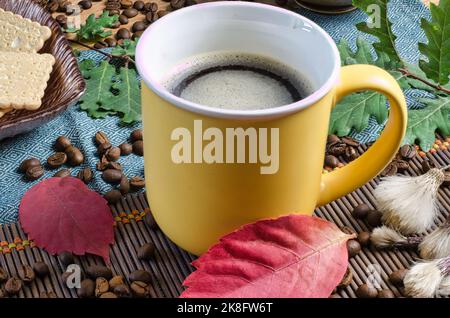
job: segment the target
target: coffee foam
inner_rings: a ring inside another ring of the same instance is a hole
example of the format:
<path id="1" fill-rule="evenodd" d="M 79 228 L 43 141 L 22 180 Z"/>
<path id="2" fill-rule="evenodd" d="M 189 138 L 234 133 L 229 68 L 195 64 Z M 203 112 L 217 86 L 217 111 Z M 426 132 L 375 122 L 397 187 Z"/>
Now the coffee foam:
<path id="1" fill-rule="evenodd" d="M 250 110 L 273 108 L 289 104 L 305 97 L 312 92 L 311 84 L 296 70 L 274 59 L 259 55 L 245 53 L 225 52 L 213 52 L 192 57 L 177 65 L 165 78 L 162 83 L 170 92 L 182 98 L 198 104 L 218 108 Z"/>

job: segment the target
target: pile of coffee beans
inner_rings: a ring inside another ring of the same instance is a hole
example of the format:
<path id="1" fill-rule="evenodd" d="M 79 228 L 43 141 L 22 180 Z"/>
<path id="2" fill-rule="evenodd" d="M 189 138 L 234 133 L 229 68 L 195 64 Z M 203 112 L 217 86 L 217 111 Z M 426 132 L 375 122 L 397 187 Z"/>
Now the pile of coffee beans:
<path id="1" fill-rule="evenodd" d="M 4 298 L 17 295 L 19 294 L 25 284 L 28 284 L 34 281 L 36 277 L 40 278 L 44 278 L 49 275 L 49 268 L 45 263 L 41 262 L 36 262 L 33 266 L 25 265 L 21 265 L 17 270 L 17 276 L 10 277 L 7 272 L 4 268 L 0 267 L 0 298 Z M 52 291 L 40 294 L 40 298 L 56 298 L 56 294 Z"/>
<path id="2" fill-rule="evenodd" d="M 353 209 L 352 214 L 356 219 L 365 220 L 370 226 L 375 227 L 381 226 L 382 222 L 381 223 L 382 214 L 380 211 L 372 209 L 366 204 L 362 203 L 364 204 L 360 204 Z"/>
<path id="3" fill-rule="evenodd" d="M 97 170 L 102 172 L 102 179 L 107 183 L 117 186 L 117 189 L 113 189 L 104 194 L 105 199 L 111 204 L 118 202 L 122 196 L 132 191 L 137 191 L 145 187 L 145 179 L 139 176 L 134 176 L 129 178 L 123 174 L 123 169 L 120 163 L 117 162 L 121 156 L 127 156 L 133 153 L 139 156 L 143 156 L 143 138 L 141 129 L 135 129 L 130 135 L 130 143 L 126 142 L 121 144 L 118 146 L 113 146 L 105 132 L 99 131 L 94 136 L 95 143 L 97 147 L 97 153 L 100 159 L 96 166 Z"/>
<path id="4" fill-rule="evenodd" d="M 362 298 L 395 298 L 394 294 L 391 290 L 387 289 L 381 289 L 379 290 L 376 288 L 371 284 L 363 284 L 358 287 L 358 288 L 356 292 L 357 297 Z"/>
<path id="5" fill-rule="evenodd" d="M 54 146 L 56 152 L 49 156 L 46 162 L 46 167 L 49 169 L 55 169 L 67 164 L 73 167 L 81 165 L 84 161 L 84 156 L 80 149 L 74 146 L 68 138 L 64 136 L 61 136 L 56 139 Z M 24 174 L 25 178 L 30 181 L 33 181 L 38 179 L 44 175 L 45 170 L 42 164 L 37 158 L 32 157 L 23 161 L 19 166 L 18 171 Z M 71 170 L 64 168 L 54 174 L 55 177 L 63 177 L 69 175 Z M 90 178 L 88 177 L 89 171 L 85 170 L 81 175 L 86 183 L 92 180 L 92 172 Z"/>
<path id="6" fill-rule="evenodd" d="M 340 159 L 341 157 L 342 161 L 350 162 L 354 160 L 360 156 L 357 149 L 360 145 L 357 141 L 350 137 L 344 137 L 340 138 L 335 135 L 329 135 L 327 139 L 326 151 L 324 164 L 324 168 L 326 171 L 330 171 L 336 168 L 340 168 L 344 166 L 344 164 Z"/>

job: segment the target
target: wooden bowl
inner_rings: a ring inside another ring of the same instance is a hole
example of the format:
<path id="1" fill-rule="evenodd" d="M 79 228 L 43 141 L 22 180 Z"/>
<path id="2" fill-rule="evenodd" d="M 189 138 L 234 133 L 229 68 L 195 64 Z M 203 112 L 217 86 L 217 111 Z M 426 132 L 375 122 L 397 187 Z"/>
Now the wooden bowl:
<path id="1" fill-rule="evenodd" d="M 45 43 L 39 53 L 48 53 L 53 55 L 56 61 L 46 88 L 41 107 L 37 110 L 33 111 L 21 110 L 14 110 L 4 115 L 0 120 L 0 140 L 12 136 L 29 131 L 47 122 L 66 110 L 68 106 L 74 104 L 81 96 L 85 90 L 85 83 L 72 50 L 67 40 L 60 29 L 59 25 L 45 9 L 32 0 L 0 0 L 0 8 L 15 13 L 49 27 L 52 31 L 52 35 Z"/>

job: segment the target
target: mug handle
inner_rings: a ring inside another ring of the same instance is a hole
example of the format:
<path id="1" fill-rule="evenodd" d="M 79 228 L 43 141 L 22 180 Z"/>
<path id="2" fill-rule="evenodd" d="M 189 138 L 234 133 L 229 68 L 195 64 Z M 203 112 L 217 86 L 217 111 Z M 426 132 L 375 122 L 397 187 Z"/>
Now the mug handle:
<path id="1" fill-rule="evenodd" d="M 347 165 L 322 176 L 321 188 L 317 206 L 324 205 L 336 199 L 349 193 L 365 184 L 383 170 L 396 154 L 403 139 L 406 130 L 407 120 L 407 110 L 405 98 L 402 91 L 397 82 L 389 73 L 382 69 L 371 65 L 349 65 L 341 68 L 340 81 L 336 88 L 336 94 L 334 104 L 348 94 L 363 90 L 372 90 L 377 91 L 383 94 L 388 98 L 390 105 L 390 111 L 388 121 L 384 130 L 377 141 L 361 156 Z"/>

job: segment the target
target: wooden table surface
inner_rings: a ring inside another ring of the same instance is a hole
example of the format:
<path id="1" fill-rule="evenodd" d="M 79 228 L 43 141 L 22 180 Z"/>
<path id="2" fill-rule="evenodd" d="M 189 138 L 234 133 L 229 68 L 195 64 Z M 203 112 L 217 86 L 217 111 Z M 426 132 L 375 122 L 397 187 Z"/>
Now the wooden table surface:
<path id="1" fill-rule="evenodd" d="M 105 7 L 106 0 L 92 2 L 92 7 L 87 10 L 83 10 L 81 13 L 81 24 L 90 14 L 94 13 L 98 15 L 102 13 Z M 133 24 L 137 21 L 145 20 L 145 14 L 139 13 L 136 17 L 129 19 L 129 23 L 125 25 L 120 26 L 120 28 L 127 27 L 130 31 Z M 163 10 L 170 11 L 170 2 L 159 0 L 152 0 L 152 2 L 156 2 L 158 5 L 158 10 Z M 422 0 L 427 6 L 431 2 L 438 3 L 440 0 Z M 275 4 L 275 0 L 263 0 L 258 2 L 264 3 Z M 119 28 L 115 29 L 111 29 L 114 35 Z M 198 0 L 199 3 L 204 2 L 209 2 L 206 0 Z M 80 1 L 77 0 L 71 0 L 72 3 L 76 3 Z M 84 49 L 86 48 L 76 46 L 77 49 Z M 56 17 L 60 13 L 55 13 L 54 16 Z M 144 0 L 144 2 L 149 2 L 146 0 Z M 68 34 L 68 36 L 69 37 L 72 35 Z"/>

